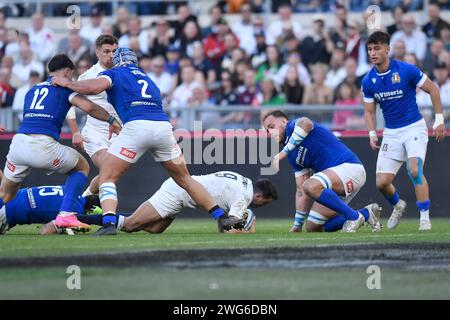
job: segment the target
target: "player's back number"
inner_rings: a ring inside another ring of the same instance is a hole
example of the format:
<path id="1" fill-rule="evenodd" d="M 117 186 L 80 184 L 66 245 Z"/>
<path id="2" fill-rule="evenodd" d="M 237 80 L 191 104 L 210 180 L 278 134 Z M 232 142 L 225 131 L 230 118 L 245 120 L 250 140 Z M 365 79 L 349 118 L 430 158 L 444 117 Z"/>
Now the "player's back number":
<path id="1" fill-rule="evenodd" d="M 220 173 L 216 173 L 215 176 L 220 177 L 227 178 L 235 180 L 236 180 L 239 178 L 234 174 L 226 172 Z"/>

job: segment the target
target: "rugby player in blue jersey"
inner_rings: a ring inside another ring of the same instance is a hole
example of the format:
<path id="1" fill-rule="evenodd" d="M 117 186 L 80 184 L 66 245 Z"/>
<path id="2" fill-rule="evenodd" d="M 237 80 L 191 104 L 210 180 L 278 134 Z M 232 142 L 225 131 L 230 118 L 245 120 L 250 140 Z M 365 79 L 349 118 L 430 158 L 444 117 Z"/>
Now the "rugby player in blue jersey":
<path id="1" fill-rule="evenodd" d="M 25 96 L 23 112 L 23 121 L 12 141 L 6 159 L 4 174 L 0 187 L 0 209 L 7 203 L 14 198 L 18 191 L 20 184 L 30 172 L 32 168 L 42 169 L 50 173 L 56 172 L 68 175 L 65 185 L 65 193 L 56 222 L 60 227 L 75 227 L 85 225 L 76 219 L 76 201 L 81 194 L 86 183 L 89 167 L 88 163 L 84 157 L 75 150 L 59 143 L 60 132 L 67 113 L 71 106 L 75 105 L 97 119 L 109 122 L 109 128 L 110 134 L 120 132 L 121 127 L 115 118 L 110 116 L 106 111 L 86 98 L 69 89 L 55 86 L 51 84 L 52 78 L 57 77 L 71 79 L 75 66 L 68 56 L 61 54 L 53 57 L 48 63 L 49 77 L 46 81 L 34 85 Z"/>
<path id="2" fill-rule="evenodd" d="M 172 126 L 167 115 L 163 110 L 160 90 L 156 85 L 138 66 L 137 56 L 131 49 L 120 47 L 114 51 L 113 60 L 114 68 L 101 72 L 96 79 L 84 80 L 75 82 L 63 77 L 54 78 L 53 83 L 82 94 L 91 95 L 105 91 L 108 97 L 108 101 L 113 105 L 124 125 L 122 132 L 108 149 L 108 153 L 103 162 L 100 172 L 100 198 L 104 216 L 104 227 L 98 231 L 96 235 L 116 235 L 116 213 L 118 201 L 116 184 L 124 173 L 146 152 L 150 151 L 156 161 L 160 162 L 176 183 L 188 192 L 192 199 L 202 208 L 207 211 L 222 224 L 225 229 L 242 229 L 245 221 L 232 216 L 228 216 L 216 203 L 204 187 L 190 176 L 184 158 L 172 132 Z"/>
<path id="3" fill-rule="evenodd" d="M 273 158 L 273 164 L 275 171 L 279 171 L 279 162 L 287 157 L 294 171 L 297 189 L 296 196 L 296 210 L 294 231 L 301 231 L 302 226 L 309 213 L 309 220 L 314 224 L 319 226 L 322 230 L 308 230 L 311 231 L 334 231 L 342 229 L 343 232 L 354 232 L 365 222 L 369 223 L 375 231 L 379 231 L 380 227 L 379 220 L 381 208 L 376 204 L 371 204 L 357 211 L 347 205 L 353 199 L 365 183 L 366 179 L 365 169 L 358 157 L 328 129 L 316 122 L 304 117 L 289 121 L 287 115 L 279 110 L 274 110 L 265 114 L 263 118 L 263 125 L 271 137 L 280 143 L 284 144 L 283 150 Z"/>
<path id="4" fill-rule="evenodd" d="M 366 124 L 369 131 L 370 145 L 373 150 L 379 150 L 378 155 L 376 173 L 376 186 L 386 199 L 393 207 L 393 211 L 387 223 L 388 228 L 395 228 L 406 209 L 406 202 L 401 200 L 398 191 L 393 185 L 393 181 L 400 167 L 406 162 L 407 172 L 413 183 L 417 200 L 416 205 L 420 213 L 419 230 L 432 230 L 429 215 L 430 204 L 428 183 L 423 173 L 425 159 L 428 140 L 428 129 L 416 102 L 416 88 L 418 87 L 430 94 L 432 103 L 435 110 L 435 121 L 433 128 L 438 142 L 443 141 L 446 133 L 439 90 L 435 84 L 416 66 L 389 58 L 389 35 L 381 31 L 376 31 L 369 36 L 367 43 L 367 48 L 369 57 L 374 65 L 372 69 L 364 78 L 362 82 L 362 90 L 364 99 Z M 376 131 L 376 103 L 378 103 L 383 113 L 385 124 L 381 146 L 377 144 L 378 140 Z"/>

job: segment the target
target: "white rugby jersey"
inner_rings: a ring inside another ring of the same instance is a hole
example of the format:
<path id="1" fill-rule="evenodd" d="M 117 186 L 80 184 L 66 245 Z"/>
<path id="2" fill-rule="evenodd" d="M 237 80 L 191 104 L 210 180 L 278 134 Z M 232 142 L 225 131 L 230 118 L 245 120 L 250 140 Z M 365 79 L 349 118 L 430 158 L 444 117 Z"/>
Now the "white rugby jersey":
<path id="1" fill-rule="evenodd" d="M 107 95 L 105 91 L 103 91 L 96 95 L 88 95 L 87 98 L 93 102 L 100 106 L 104 109 L 111 115 L 120 120 L 118 115 L 116 111 L 113 106 L 109 103 L 107 99 Z M 96 79 L 99 73 L 105 70 L 98 61 L 97 63 L 85 72 L 79 76 L 78 80 Z M 100 128 L 105 126 L 109 128 L 109 123 L 94 118 L 87 114 L 87 119 L 86 124 L 89 128 L 95 130 L 96 128 Z"/>
<path id="2" fill-rule="evenodd" d="M 192 177 L 201 184 L 202 184 L 221 208 L 230 215 L 240 218 L 242 218 L 247 208 L 253 200 L 253 185 L 250 179 L 231 171 L 222 171 L 211 174 Z M 187 192 L 183 192 L 183 203 L 185 207 L 197 208 L 196 204 L 190 197 Z"/>

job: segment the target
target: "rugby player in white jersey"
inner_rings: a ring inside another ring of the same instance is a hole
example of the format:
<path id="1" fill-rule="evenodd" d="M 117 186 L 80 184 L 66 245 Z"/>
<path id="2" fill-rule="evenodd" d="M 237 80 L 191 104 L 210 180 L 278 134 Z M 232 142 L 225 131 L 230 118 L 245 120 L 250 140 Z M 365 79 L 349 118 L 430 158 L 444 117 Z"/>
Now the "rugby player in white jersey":
<path id="1" fill-rule="evenodd" d="M 108 148 L 115 137 L 115 135 L 109 140 L 108 124 L 98 120 L 88 115 L 86 123 L 80 134 L 76 119 L 75 110 L 73 107 L 68 114 L 67 120 L 73 135 L 72 141 L 74 146 L 82 150 L 85 150 L 96 167 L 100 169 L 102 161 L 107 153 Z M 113 67 L 113 52 L 117 47 L 118 41 L 114 36 L 105 34 L 99 36 L 96 41 L 96 55 L 99 61 L 84 73 L 79 76 L 78 80 L 95 79 L 99 73 Z M 87 96 L 88 99 L 100 106 L 113 116 L 120 121 L 117 113 L 112 105 L 108 102 L 106 92 L 103 91 L 97 94 Z M 88 187 L 83 194 L 83 196 L 97 194 L 99 191 L 98 174 L 90 183 Z"/>
<path id="2" fill-rule="evenodd" d="M 211 174 L 198 176 L 193 176 L 211 195 L 217 203 L 229 216 L 233 216 L 239 219 L 245 219 L 245 225 L 243 230 L 232 229 L 228 231 L 233 233 L 244 232 L 255 232 L 255 216 L 249 205 L 255 208 L 263 206 L 277 199 L 278 195 L 275 187 L 269 180 L 265 179 L 258 180 L 254 183 L 249 179 L 237 173 L 229 171 L 222 171 Z M 143 203 L 139 207 L 131 216 L 127 217 L 119 215 L 117 229 L 127 232 L 136 232 L 142 230 L 152 233 L 162 233 L 173 221 L 183 208 L 197 208 L 197 205 L 185 190 L 178 185 L 170 178 L 164 182 L 158 191 L 148 200 Z M 219 223 L 219 231 L 224 232 Z"/>

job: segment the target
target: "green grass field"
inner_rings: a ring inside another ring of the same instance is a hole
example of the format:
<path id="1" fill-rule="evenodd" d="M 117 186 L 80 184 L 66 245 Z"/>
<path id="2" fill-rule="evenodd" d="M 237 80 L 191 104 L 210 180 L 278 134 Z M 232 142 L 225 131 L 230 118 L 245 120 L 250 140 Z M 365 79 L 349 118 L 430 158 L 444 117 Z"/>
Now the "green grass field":
<path id="1" fill-rule="evenodd" d="M 447 269 L 433 268 L 422 270 L 408 270 L 389 268 L 382 270 L 381 290 L 369 290 L 366 285 L 367 277 L 366 264 L 348 269 L 342 268 L 297 269 L 293 268 L 270 268 L 262 260 L 258 267 L 183 268 L 139 266 L 134 265 L 118 268 L 82 267 L 81 290 L 68 290 L 66 286 L 66 268 L 49 266 L 36 268 L 31 267 L 0 268 L 0 299 L 48 299 L 124 299 L 320 299 L 343 298 L 366 299 L 450 299 L 450 274 Z M 258 219 L 255 234 L 219 234 L 213 221 L 204 219 L 183 219 L 179 218 L 164 234 L 152 235 L 142 232 L 134 234 L 121 233 L 115 237 L 94 238 L 88 235 L 66 236 L 37 236 L 37 226 L 23 226 L 15 228 L 0 238 L 0 267 L 2 258 L 41 257 L 53 257 L 83 254 L 134 252 L 153 250 L 165 250 L 210 249 L 307 247 L 314 251 L 330 245 L 373 244 L 450 244 L 450 219 L 434 219 L 432 232 L 418 232 L 418 220 L 404 220 L 396 230 L 383 229 L 381 233 L 372 233 L 369 228 L 363 228 L 354 234 L 333 233 L 299 234 L 287 233 L 292 220 Z"/>

